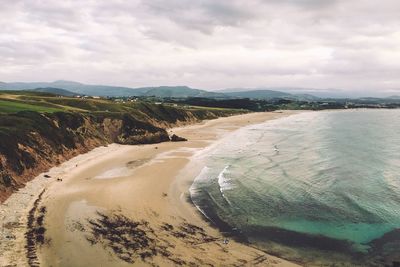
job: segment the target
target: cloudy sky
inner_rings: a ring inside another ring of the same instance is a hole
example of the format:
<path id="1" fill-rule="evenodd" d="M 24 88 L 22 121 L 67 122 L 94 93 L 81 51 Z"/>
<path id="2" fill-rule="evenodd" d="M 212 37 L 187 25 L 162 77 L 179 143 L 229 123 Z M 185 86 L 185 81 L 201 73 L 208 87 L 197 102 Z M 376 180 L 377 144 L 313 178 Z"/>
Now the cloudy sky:
<path id="1" fill-rule="evenodd" d="M 344 88 L 351 90 L 389 92 L 400 92 L 400 1 L 396 0 L 213 0 L 111 0 L 105 1 L 87 0 L 58 1 L 48 0 L 0 0 L 0 81 L 51 81 L 61 79 L 90 83 L 128 86 L 187 85 L 198 88 L 213 89 L 239 87 L 279 87 L 284 86 L 322 88 Z"/>

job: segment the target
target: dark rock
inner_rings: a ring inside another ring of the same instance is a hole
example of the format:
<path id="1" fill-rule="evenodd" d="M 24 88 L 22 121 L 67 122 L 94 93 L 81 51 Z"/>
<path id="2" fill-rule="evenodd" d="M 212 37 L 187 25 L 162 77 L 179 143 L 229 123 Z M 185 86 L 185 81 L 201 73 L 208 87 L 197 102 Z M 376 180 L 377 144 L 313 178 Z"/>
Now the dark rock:
<path id="1" fill-rule="evenodd" d="M 171 139 L 172 142 L 174 142 L 187 141 L 187 139 L 182 137 L 176 136 L 178 135 L 173 134 L 170 139 Z"/>
<path id="2" fill-rule="evenodd" d="M 12 184 L 12 178 L 8 173 L 4 172 L 2 173 L 0 173 L 0 177 L 2 181 L 2 182 L 6 187 L 10 187 Z"/>

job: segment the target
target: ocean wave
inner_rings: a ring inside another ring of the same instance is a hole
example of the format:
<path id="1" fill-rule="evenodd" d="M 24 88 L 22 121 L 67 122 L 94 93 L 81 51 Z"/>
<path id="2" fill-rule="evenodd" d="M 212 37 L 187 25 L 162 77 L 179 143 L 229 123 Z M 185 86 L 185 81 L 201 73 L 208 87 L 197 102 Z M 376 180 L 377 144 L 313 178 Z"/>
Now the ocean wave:
<path id="1" fill-rule="evenodd" d="M 198 200 L 197 196 L 202 194 L 202 192 L 200 184 L 206 182 L 209 178 L 209 169 L 206 165 L 201 171 L 199 175 L 195 178 L 192 184 L 189 189 L 189 196 L 192 203 L 201 214 L 210 221 L 213 222 L 213 220 L 208 216 L 206 212 L 201 206 L 201 205 Z"/>
<path id="2" fill-rule="evenodd" d="M 226 177 L 225 173 L 226 174 L 230 165 L 228 165 L 219 173 L 218 177 L 218 181 L 219 189 L 223 198 L 227 201 L 229 205 L 233 205 L 232 204 L 229 199 L 228 199 L 224 193 L 224 192 L 228 190 L 232 190 L 235 187 L 232 180 L 227 177 Z"/>
<path id="3" fill-rule="evenodd" d="M 249 238 L 253 237 L 252 226 L 257 228 L 256 235 L 264 246 L 269 242 L 285 245 L 285 241 L 291 241 L 291 230 L 300 242 L 304 242 L 303 235 L 311 237 L 316 249 L 332 249 L 315 242 L 314 237 L 328 240 L 333 239 L 354 245 L 355 251 L 364 253 L 366 249 L 375 249 L 366 243 L 400 227 L 399 211 L 400 191 L 398 148 L 400 139 L 395 133 L 399 126 L 394 127 L 392 123 L 398 115 L 397 111 L 374 112 L 362 111 L 353 114 L 341 112 L 310 113 L 242 129 L 206 152 L 203 159 L 209 166 L 197 180 L 198 193 L 195 197 L 199 211 L 209 218 L 218 217 L 231 225 L 239 226 Z M 286 244 L 291 250 L 307 254 L 308 249 L 298 249 L 297 244 Z M 273 153 L 274 144 L 278 144 L 282 150 L 278 156 Z M 275 227 L 272 232 L 276 234 L 276 239 L 262 227 Z M 340 253 L 352 252 L 353 247 L 344 247 Z M 366 132 L 364 125 L 372 125 Z M 271 251 L 277 248 L 271 247 Z"/>

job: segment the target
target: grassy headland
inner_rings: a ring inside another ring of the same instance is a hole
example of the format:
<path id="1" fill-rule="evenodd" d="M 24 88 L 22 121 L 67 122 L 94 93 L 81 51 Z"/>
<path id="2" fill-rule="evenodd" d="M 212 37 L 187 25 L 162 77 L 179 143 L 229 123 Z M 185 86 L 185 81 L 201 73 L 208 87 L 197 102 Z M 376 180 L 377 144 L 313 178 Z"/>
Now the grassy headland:
<path id="1" fill-rule="evenodd" d="M 0 201 L 4 200 L 14 191 L 22 186 L 36 175 L 78 154 L 86 152 L 98 146 L 111 143 L 130 144 L 158 143 L 171 140 L 165 128 L 193 123 L 201 120 L 233 115 L 247 112 L 243 110 L 172 105 L 157 103 L 151 103 L 138 100 L 132 100 L 128 101 L 116 99 L 112 100 L 100 98 L 66 97 L 43 93 L 28 91 L 22 91 L 14 92 L 6 91 L 0 93 Z"/>

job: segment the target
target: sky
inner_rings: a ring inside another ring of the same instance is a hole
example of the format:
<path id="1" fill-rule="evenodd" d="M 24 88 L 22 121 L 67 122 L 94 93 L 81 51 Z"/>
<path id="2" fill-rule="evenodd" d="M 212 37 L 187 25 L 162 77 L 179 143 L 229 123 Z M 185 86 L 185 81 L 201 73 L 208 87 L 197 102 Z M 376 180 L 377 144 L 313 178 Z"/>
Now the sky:
<path id="1" fill-rule="evenodd" d="M 231 0 L 110 0 L 106 1 L 90 0 L 55 1 L 51 0 L 0 0 L 0 81 L 6 82 L 21 81 L 35 81 L 72 80 L 86 83 L 116 85 L 132 87 L 166 85 L 186 85 L 202 89 L 285 87 L 333 88 L 362 92 L 400 93 L 400 0 Z"/>

